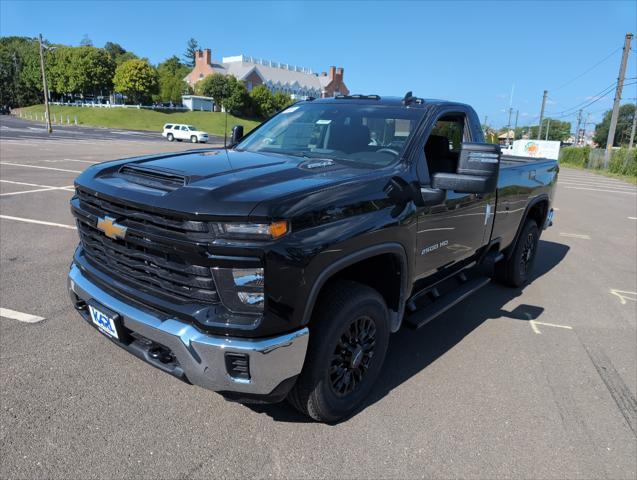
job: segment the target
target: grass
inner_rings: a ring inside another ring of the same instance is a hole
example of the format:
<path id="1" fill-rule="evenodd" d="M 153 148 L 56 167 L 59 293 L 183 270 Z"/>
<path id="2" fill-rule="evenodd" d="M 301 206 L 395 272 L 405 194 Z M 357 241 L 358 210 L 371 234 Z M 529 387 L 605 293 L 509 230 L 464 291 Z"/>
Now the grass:
<path id="1" fill-rule="evenodd" d="M 161 131 L 165 123 L 180 123 L 192 125 L 212 135 L 224 136 L 225 113 L 215 112 L 167 112 L 144 109 L 126 108 L 98 108 L 50 105 L 52 120 L 54 116 L 59 120 L 61 114 L 65 123 L 67 115 L 72 123 L 77 115 L 78 124 L 82 125 L 123 129 L 155 131 Z M 244 130 L 248 132 L 260 123 L 256 121 L 237 117 L 228 114 L 227 122 L 229 131 L 236 124 L 244 125 Z M 44 105 L 35 105 L 29 107 L 13 110 L 16 115 L 21 111 L 23 115 L 28 113 L 42 117 L 44 110 Z"/>

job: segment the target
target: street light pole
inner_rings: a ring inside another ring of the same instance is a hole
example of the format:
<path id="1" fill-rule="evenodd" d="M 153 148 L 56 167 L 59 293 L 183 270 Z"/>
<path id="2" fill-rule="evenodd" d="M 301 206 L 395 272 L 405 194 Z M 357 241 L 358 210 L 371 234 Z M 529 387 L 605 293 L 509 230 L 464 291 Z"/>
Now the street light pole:
<path id="1" fill-rule="evenodd" d="M 43 89 L 45 106 L 46 116 L 46 124 L 48 133 L 51 134 L 52 133 L 52 129 L 50 117 L 50 113 L 48 97 L 48 91 L 44 59 L 44 49 L 42 41 L 42 33 L 39 36 L 39 50 L 41 71 L 43 84 Z"/>

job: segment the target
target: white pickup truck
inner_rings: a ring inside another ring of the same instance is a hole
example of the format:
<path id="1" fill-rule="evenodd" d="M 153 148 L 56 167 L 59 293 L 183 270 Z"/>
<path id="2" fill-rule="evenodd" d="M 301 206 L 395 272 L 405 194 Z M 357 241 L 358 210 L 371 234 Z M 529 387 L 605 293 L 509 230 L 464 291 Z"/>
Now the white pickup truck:
<path id="1" fill-rule="evenodd" d="M 171 142 L 175 140 L 179 141 L 186 140 L 192 143 L 206 143 L 208 140 L 208 133 L 197 129 L 197 128 L 191 125 L 179 124 L 165 124 L 161 135 Z"/>

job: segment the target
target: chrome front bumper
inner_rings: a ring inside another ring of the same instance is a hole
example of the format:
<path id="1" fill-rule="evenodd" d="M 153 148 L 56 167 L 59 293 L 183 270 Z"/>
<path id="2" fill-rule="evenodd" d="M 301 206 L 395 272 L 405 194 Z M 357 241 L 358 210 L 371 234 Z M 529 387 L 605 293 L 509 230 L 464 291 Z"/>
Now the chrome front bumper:
<path id="1" fill-rule="evenodd" d="M 267 396 L 286 380 L 299 374 L 303 366 L 308 343 L 309 332 L 307 328 L 276 337 L 261 339 L 249 339 L 209 335 L 202 332 L 191 325 L 170 317 L 161 318 L 156 312 L 133 306 L 108 293 L 87 279 L 74 263 L 68 277 L 69 294 L 79 312 L 87 321 L 91 323 L 87 309 L 82 310 L 81 305 L 91 301 L 95 301 L 118 314 L 124 327 L 132 332 L 136 340 L 126 344 L 120 341 L 116 343 L 157 367 L 178 377 L 185 377 L 190 382 L 210 390 Z M 226 353 L 246 354 L 249 358 L 250 379 L 238 379 L 229 375 L 226 365 Z M 176 361 L 164 363 L 153 357 L 144 345 L 150 346 L 152 342 L 168 349 Z"/>

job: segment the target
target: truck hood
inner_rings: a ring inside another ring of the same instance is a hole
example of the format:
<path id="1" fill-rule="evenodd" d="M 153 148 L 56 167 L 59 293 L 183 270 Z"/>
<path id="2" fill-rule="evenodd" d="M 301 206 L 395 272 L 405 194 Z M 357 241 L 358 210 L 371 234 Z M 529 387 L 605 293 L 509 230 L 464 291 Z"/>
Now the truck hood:
<path id="1" fill-rule="evenodd" d="M 77 186 L 86 188 L 106 197 L 167 212 L 177 212 L 198 217 L 203 216 L 232 218 L 249 216 L 256 206 L 264 202 L 274 204 L 292 197 L 350 182 L 354 182 L 372 173 L 375 169 L 356 167 L 329 160 L 221 149 L 207 149 L 174 154 L 147 156 L 99 164 L 90 167 L 76 179 Z"/>

